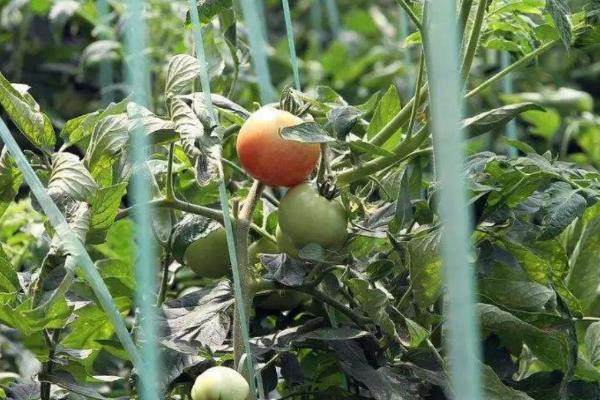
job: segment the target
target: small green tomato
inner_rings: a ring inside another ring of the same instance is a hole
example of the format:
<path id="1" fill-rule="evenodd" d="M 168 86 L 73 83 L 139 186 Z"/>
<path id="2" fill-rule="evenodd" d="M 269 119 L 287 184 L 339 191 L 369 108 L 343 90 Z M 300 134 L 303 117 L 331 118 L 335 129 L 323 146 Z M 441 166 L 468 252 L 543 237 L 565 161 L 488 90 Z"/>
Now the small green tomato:
<path id="1" fill-rule="evenodd" d="M 224 228 L 218 228 L 204 237 L 197 240 L 190 244 L 185 251 L 184 258 L 185 263 L 197 274 L 202 277 L 215 279 L 224 277 L 228 275 L 230 271 L 230 262 L 226 234 Z"/>
<path id="2" fill-rule="evenodd" d="M 253 265 L 260 262 L 259 255 L 262 254 L 276 254 L 280 252 L 278 245 L 274 243 L 268 239 L 263 237 L 252 243 L 248 248 L 248 255 L 250 263 Z"/>
<path id="3" fill-rule="evenodd" d="M 296 248 L 300 249 L 311 243 L 315 243 L 326 249 L 338 249 L 342 247 L 347 236 L 348 217 L 342 204 L 336 200 L 329 200 L 321 195 L 309 184 L 305 183 L 296 186 L 289 190 L 280 202 L 279 211 L 279 223 L 282 232 L 286 235 Z"/>
<path id="4" fill-rule="evenodd" d="M 233 369 L 226 367 L 218 366 L 210 368 L 197 377 L 192 389 L 191 394 L 192 400 L 246 400 L 250 392 L 248 383 L 243 376 Z"/>

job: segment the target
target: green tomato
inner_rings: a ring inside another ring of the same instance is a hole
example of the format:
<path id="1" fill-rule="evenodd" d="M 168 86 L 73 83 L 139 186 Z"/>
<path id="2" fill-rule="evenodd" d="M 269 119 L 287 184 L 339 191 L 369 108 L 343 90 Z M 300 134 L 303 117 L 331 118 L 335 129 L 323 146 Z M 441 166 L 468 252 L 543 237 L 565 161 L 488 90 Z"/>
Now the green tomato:
<path id="1" fill-rule="evenodd" d="M 278 246 L 281 252 L 285 253 L 289 256 L 293 258 L 298 258 L 299 250 L 288 235 L 282 232 L 280 226 L 277 226 L 276 234 L 276 238 Z"/>
<path id="2" fill-rule="evenodd" d="M 293 291 L 277 291 L 257 296 L 255 299 L 255 305 L 260 308 L 271 311 L 284 311 L 294 309 L 309 298 L 306 294 Z"/>
<path id="3" fill-rule="evenodd" d="M 283 233 L 287 235 L 296 248 L 300 249 L 311 243 L 315 243 L 326 249 L 338 249 L 342 247 L 347 236 L 347 230 L 348 218 L 345 210 L 339 201 L 331 201 L 319 195 L 316 189 L 305 183 L 296 186 L 288 191 L 280 202 L 279 211 L 279 224 Z"/>
<path id="4" fill-rule="evenodd" d="M 246 400 L 250 394 L 249 385 L 242 375 L 233 369 L 220 366 L 210 368 L 197 377 L 192 389 L 191 394 L 192 400 Z"/>
<path id="5" fill-rule="evenodd" d="M 259 255 L 262 254 L 276 254 L 280 252 L 279 248 L 277 244 L 264 237 L 256 241 L 251 244 L 248 248 L 248 255 L 250 263 L 253 265 L 260 262 Z"/>
<path id="6" fill-rule="evenodd" d="M 183 257 L 186 264 L 199 276 L 213 279 L 225 277 L 231 271 L 226 234 L 224 228 L 217 228 L 206 236 L 191 243 L 186 249 Z"/>

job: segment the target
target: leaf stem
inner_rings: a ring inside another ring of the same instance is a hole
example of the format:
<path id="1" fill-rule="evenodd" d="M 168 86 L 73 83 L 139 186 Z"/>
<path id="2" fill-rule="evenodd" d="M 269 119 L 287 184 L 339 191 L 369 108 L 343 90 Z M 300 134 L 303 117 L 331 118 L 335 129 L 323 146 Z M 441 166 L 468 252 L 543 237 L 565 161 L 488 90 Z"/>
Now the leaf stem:
<path id="1" fill-rule="evenodd" d="M 468 21 L 470 13 L 472 6 L 473 0 L 463 0 L 461 4 L 461 9 L 459 15 L 459 41 L 462 42 Z"/>
<path id="2" fill-rule="evenodd" d="M 417 113 L 420 103 L 420 99 L 417 95 L 422 84 L 424 74 L 425 64 L 425 58 L 423 52 L 421 52 L 419 62 L 419 66 L 417 74 L 417 78 L 415 86 L 415 93 L 414 97 L 416 100 L 413 105 L 406 134 L 408 139 L 412 136 L 414 127 L 416 120 Z"/>
<path id="3" fill-rule="evenodd" d="M 423 33 L 423 29 L 421 21 L 419 19 L 413 11 L 405 0 L 396 0 L 396 3 L 406 12 L 408 16 L 419 31 L 419 32 Z"/>
<path id="4" fill-rule="evenodd" d="M 173 172 L 174 150 L 175 145 L 173 141 L 169 146 L 167 170 L 166 195 L 166 199 L 171 200 L 176 200 L 173 184 Z"/>
<path id="5" fill-rule="evenodd" d="M 254 180 L 253 184 L 244 202 L 234 225 L 235 241 L 241 287 L 246 309 L 246 315 L 249 315 L 255 294 L 252 275 L 249 267 L 248 250 L 248 240 L 252 217 L 252 215 L 261 196 L 264 186 L 260 181 Z M 245 351 L 244 343 L 242 333 L 242 326 L 238 312 L 234 312 L 233 336 L 234 358 L 235 368 L 238 368 L 239 363 Z M 236 307 L 243 306 L 236 303 Z M 250 353 L 246 356 L 251 357 Z"/>
<path id="6" fill-rule="evenodd" d="M 209 218 L 218 222 L 223 223 L 223 215 L 221 211 L 209 207 L 201 206 L 190 203 L 178 199 L 170 200 L 165 198 L 152 200 L 148 204 L 153 207 L 168 208 L 203 216 Z M 262 237 L 266 238 L 270 241 L 276 243 L 276 239 L 264 229 L 255 224 L 251 224 L 250 228 Z M 137 205 L 134 205 L 127 208 L 120 210 L 114 220 L 119 220 L 128 217 Z"/>
<path id="7" fill-rule="evenodd" d="M 337 182 L 341 184 L 348 184 L 366 177 L 372 174 L 383 170 L 395 164 L 399 163 L 417 155 L 431 151 L 431 149 L 417 150 L 425 141 L 429 136 L 429 126 L 425 125 L 413 136 L 402 141 L 393 151 L 394 155 L 380 157 L 354 167 L 341 171 L 337 178 Z"/>
<path id="8" fill-rule="evenodd" d="M 488 1 L 486 0 L 480 0 L 477 10 L 477 12 L 474 23 L 464 57 L 461 69 L 461 76 L 464 82 L 466 83 L 474 58 L 478 46 Z"/>
<path id="9" fill-rule="evenodd" d="M 273 281 L 263 279 L 254 283 L 254 286 L 257 293 L 259 292 L 276 291 L 294 291 L 304 293 L 336 309 L 344 314 L 356 324 L 360 326 L 371 323 L 370 319 L 362 314 L 357 312 L 341 302 L 316 288 L 311 284 L 296 286 L 295 287 L 282 285 Z"/>
<path id="10" fill-rule="evenodd" d="M 559 39 L 556 39 L 545 44 L 536 49 L 509 66 L 499 72 L 493 76 L 489 78 L 478 86 L 467 93 L 465 97 L 466 99 L 470 99 L 498 81 L 506 75 L 512 72 L 522 66 L 526 64 L 533 59 L 538 56 L 544 53 L 554 46 L 555 44 L 559 42 Z"/>

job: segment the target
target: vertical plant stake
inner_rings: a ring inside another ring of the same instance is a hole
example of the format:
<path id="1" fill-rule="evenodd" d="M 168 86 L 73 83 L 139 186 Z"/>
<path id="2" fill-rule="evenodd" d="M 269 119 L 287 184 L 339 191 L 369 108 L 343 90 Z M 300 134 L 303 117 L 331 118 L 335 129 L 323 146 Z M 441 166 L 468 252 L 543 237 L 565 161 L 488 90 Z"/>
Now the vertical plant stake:
<path id="1" fill-rule="evenodd" d="M 293 73 L 295 89 L 301 90 L 301 86 L 300 82 L 298 61 L 295 46 L 293 26 L 289 4 L 289 0 L 282 0 L 286 29 L 287 36 L 291 62 Z"/>
<path id="2" fill-rule="evenodd" d="M 450 367 L 450 381 L 455 399 L 475 400 L 481 398 L 479 363 L 479 337 L 474 305 L 474 281 L 473 270 L 469 261 L 470 241 L 470 225 L 469 210 L 467 206 L 466 185 L 463 173 L 463 143 L 461 135 L 460 123 L 462 112 L 462 85 L 459 75 L 459 54 L 456 18 L 456 6 L 455 1 L 428 0 L 425 5 L 427 9 L 426 34 L 425 48 L 426 47 L 432 121 L 432 127 L 436 167 L 441 186 L 440 193 L 439 211 L 443 226 L 442 237 L 442 253 L 445 276 L 446 292 L 445 314 L 448 330 L 447 342 Z"/>
<path id="3" fill-rule="evenodd" d="M 260 377 L 260 373 L 255 370 L 249 341 L 250 337 L 249 332 L 246 300 L 242 288 L 239 264 L 237 256 L 234 232 L 230 215 L 229 202 L 221 160 L 218 162 L 219 180 L 219 194 L 227 239 L 228 250 L 232 268 L 234 284 L 234 292 L 236 304 L 236 311 L 238 315 L 241 327 L 241 332 L 244 346 L 246 367 L 249 374 L 249 379 L 251 399 L 256 399 L 256 387 L 258 382 L 259 392 L 259 396 L 262 400 L 263 393 L 262 384 Z M 210 86 L 210 78 L 208 74 L 208 64 L 206 58 L 203 41 L 201 26 L 197 8 L 194 0 L 189 0 L 190 11 L 196 54 L 200 67 L 200 77 L 205 100 L 215 121 L 218 117 L 213 106 L 212 102 Z M 259 30 L 257 31 L 258 37 L 262 36 Z"/>
<path id="4" fill-rule="evenodd" d="M 339 11 L 335 0 L 325 0 L 330 26 L 335 38 L 337 37 L 341 29 L 341 24 L 339 15 Z"/>
<path id="5" fill-rule="evenodd" d="M 512 94 L 514 89 L 513 84 L 512 74 L 508 74 L 502 79 L 503 92 L 508 95 Z M 507 125 L 506 135 L 510 139 L 517 139 L 517 131 L 516 122 L 513 118 Z M 502 51 L 500 55 L 501 64 L 501 68 L 504 69 L 510 66 L 510 53 L 506 51 Z M 510 146 L 508 150 L 510 157 L 516 157 L 518 152 L 515 147 Z"/>
<path id="6" fill-rule="evenodd" d="M 253 0 L 242 0 L 241 3 L 245 22 L 247 26 L 248 30 L 250 46 L 250 52 L 257 75 L 261 101 L 265 104 L 272 102 L 274 98 L 274 94 L 271 84 L 271 79 L 267 61 L 266 49 L 265 41 L 261 32 L 261 26 L 259 17 L 256 8 L 253 3 Z"/>
<path id="7" fill-rule="evenodd" d="M 134 215 L 136 226 L 135 234 L 137 247 L 136 268 L 137 285 L 136 298 L 139 311 L 138 319 L 139 333 L 138 342 L 141 348 L 143 361 L 142 370 L 138 372 L 141 398 L 149 400 L 158 399 L 157 384 L 161 375 L 160 370 L 158 339 L 157 319 L 154 294 L 156 286 L 156 273 L 157 269 L 156 252 L 152 235 L 152 217 L 149 202 L 152 198 L 150 187 L 144 178 L 146 169 L 147 153 L 149 144 L 142 127 L 138 127 L 130 135 L 131 160 L 133 167 L 133 200 L 136 205 Z M 126 75 L 133 92 L 132 97 L 135 103 L 145 107 L 148 102 L 149 73 L 144 54 L 146 35 L 146 25 L 143 17 L 144 3 L 140 0 L 129 0 L 127 4 L 126 49 L 128 54 L 126 68 Z"/>
<path id="8" fill-rule="evenodd" d="M 99 81 L 101 89 L 101 98 L 103 105 L 107 105 L 114 100 L 113 92 L 111 87 L 113 83 L 113 67 L 110 60 L 101 60 L 99 67 Z M 108 32 L 108 27 L 110 20 L 110 15 L 109 6 L 107 0 L 97 0 L 96 6 L 99 20 L 100 22 L 100 29 L 99 38 L 105 40 L 109 39 Z"/>

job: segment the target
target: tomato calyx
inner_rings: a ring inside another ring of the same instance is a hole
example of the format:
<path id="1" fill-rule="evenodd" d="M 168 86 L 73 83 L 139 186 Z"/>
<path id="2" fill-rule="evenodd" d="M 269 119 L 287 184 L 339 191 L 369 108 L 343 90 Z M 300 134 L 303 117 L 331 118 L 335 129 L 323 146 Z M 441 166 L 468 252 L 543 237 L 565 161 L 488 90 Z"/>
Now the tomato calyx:
<path id="1" fill-rule="evenodd" d="M 336 185 L 334 180 L 332 177 L 328 177 L 327 179 L 318 185 L 318 191 L 320 195 L 328 200 L 332 200 L 340 195 L 340 190 Z"/>
<path id="2" fill-rule="evenodd" d="M 311 107 L 311 103 L 306 103 L 290 88 L 288 87 L 283 90 L 280 98 L 279 105 L 281 110 L 289 112 L 299 117 L 301 117 L 307 113 Z"/>

